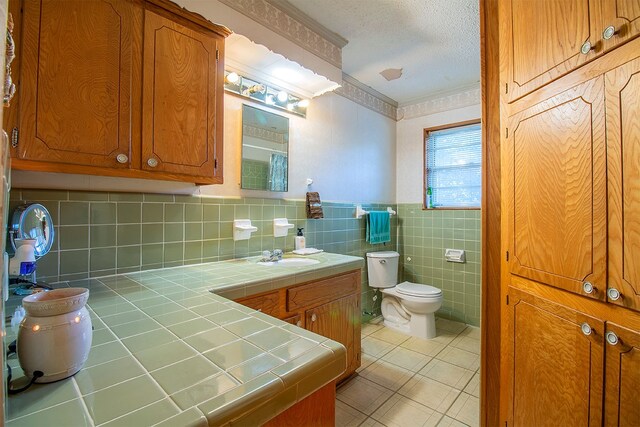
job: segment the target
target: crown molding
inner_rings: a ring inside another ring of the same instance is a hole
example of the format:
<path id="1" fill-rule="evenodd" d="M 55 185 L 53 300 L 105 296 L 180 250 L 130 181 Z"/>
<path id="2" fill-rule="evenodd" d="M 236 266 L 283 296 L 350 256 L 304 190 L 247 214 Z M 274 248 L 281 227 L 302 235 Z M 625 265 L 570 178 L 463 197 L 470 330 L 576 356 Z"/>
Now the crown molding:
<path id="1" fill-rule="evenodd" d="M 348 44 L 348 40 L 337 33 L 330 30 L 306 14 L 286 0 L 265 0 L 272 4 L 294 19 L 303 24 L 308 28 L 312 30 L 341 49 Z"/>
<path id="2" fill-rule="evenodd" d="M 387 117 L 396 120 L 398 112 L 398 103 L 394 100 L 384 95 L 372 88 L 362 83 L 348 74 L 343 73 L 343 79 L 342 86 L 336 89 L 335 93 Z"/>
<path id="3" fill-rule="evenodd" d="M 473 84 L 432 95 L 417 102 L 400 106 L 397 110 L 397 120 L 410 119 L 464 107 L 481 104 L 481 89 L 479 84 Z"/>
<path id="4" fill-rule="evenodd" d="M 341 37 L 315 22 L 312 28 L 309 23 L 313 20 L 292 5 L 284 5 L 285 1 L 279 0 L 218 0 L 222 3 L 250 18 L 256 22 L 275 32 L 338 68 L 342 69 L 342 53 L 341 49 L 345 40 Z M 341 42 L 336 44 L 333 40 Z"/>

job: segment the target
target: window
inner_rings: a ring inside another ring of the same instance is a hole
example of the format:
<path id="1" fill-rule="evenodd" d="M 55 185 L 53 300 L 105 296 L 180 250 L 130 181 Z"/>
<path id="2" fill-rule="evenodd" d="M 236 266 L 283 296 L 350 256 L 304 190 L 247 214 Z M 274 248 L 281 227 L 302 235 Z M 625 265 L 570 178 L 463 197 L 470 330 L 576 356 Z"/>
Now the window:
<path id="1" fill-rule="evenodd" d="M 424 205 L 426 209 L 439 208 L 480 208 L 481 196 L 481 126 L 479 122 L 451 126 L 446 128 L 425 129 L 425 162 Z"/>

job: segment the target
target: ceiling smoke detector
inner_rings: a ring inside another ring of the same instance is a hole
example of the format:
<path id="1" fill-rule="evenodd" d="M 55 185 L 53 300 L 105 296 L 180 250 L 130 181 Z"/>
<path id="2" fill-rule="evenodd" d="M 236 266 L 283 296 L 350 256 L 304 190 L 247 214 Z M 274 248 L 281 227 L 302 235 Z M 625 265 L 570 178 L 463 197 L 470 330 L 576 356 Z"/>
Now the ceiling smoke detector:
<path id="1" fill-rule="evenodd" d="M 384 69 L 380 74 L 388 81 L 395 80 L 401 77 L 402 75 L 403 69 L 401 68 L 396 69 L 394 68 Z"/>

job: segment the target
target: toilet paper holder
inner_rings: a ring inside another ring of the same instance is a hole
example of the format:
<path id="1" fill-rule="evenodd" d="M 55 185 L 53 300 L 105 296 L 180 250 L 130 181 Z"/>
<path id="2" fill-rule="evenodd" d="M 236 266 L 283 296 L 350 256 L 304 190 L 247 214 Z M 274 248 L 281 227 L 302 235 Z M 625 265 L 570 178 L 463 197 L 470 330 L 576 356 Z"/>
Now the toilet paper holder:
<path id="1" fill-rule="evenodd" d="M 466 262 L 466 257 L 465 252 L 464 250 L 454 249 L 445 249 L 445 259 L 447 262 L 464 263 Z"/>

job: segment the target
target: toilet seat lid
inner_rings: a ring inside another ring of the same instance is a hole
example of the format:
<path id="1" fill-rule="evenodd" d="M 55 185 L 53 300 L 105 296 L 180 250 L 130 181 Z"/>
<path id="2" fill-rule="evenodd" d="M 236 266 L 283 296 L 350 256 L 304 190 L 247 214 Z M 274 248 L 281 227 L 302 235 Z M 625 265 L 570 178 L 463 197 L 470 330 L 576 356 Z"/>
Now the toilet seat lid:
<path id="1" fill-rule="evenodd" d="M 417 284 L 405 281 L 397 285 L 396 289 L 398 293 L 411 296 L 422 297 L 436 297 L 441 295 L 442 291 L 435 287 L 428 285 L 421 284 Z"/>

